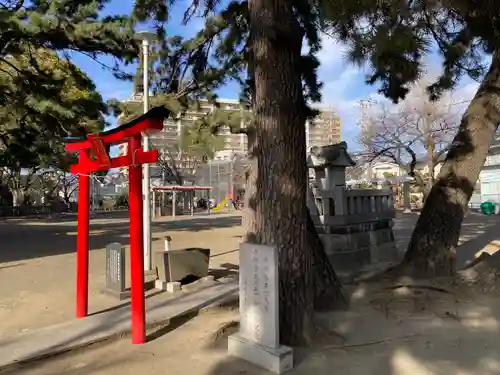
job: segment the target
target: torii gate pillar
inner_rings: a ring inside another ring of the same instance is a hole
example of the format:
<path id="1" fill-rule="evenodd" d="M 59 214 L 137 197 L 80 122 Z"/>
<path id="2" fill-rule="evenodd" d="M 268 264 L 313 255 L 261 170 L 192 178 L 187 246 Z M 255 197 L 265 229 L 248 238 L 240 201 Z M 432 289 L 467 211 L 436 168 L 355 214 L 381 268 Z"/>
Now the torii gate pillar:
<path id="1" fill-rule="evenodd" d="M 68 140 L 66 146 L 66 151 L 79 153 L 79 163 L 71 166 L 71 173 L 79 175 L 78 198 L 77 266 L 76 307 L 76 318 L 82 318 L 88 315 L 89 244 L 90 195 L 89 188 L 89 174 L 98 171 L 105 171 L 112 168 L 129 167 L 130 243 L 131 287 L 132 344 L 141 344 L 146 341 L 145 328 L 144 262 L 142 207 L 142 164 L 156 162 L 158 158 L 157 150 L 143 151 L 141 146 L 142 134 L 163 130 L 163 122 L 171 113 L 163 107 L 157 107 L 152 109 L 142 116 L 115 129 L 100 133 L 88 135 L 86 139 Z M 110 146 L 128 142 L 127 155 L 110 158 L 109 153 Z"/>

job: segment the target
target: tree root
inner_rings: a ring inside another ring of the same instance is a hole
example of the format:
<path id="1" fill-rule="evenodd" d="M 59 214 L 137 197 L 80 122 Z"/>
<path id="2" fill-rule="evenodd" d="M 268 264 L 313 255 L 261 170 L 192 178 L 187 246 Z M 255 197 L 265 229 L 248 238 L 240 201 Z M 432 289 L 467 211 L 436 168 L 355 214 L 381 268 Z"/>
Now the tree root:
<path id="1" fill-rule="evenodd" d="M 388 266 L 387 268 L 365 275 L 359 277 L 355 277 L 350 280 L 350 283 L 356 284 L 362 282 L 371 283 L 375 283 L 383 281 L 393 281 L 405 276 L 408 276 L 407 272 L 403 263 L 399 263 L 397 264 Z"/>
<path id="2" fill-rule="evenodd" d="M 322 347 L 321 349 L 326 350 L 333 350 L 346 349 L 362 347 L 374 345 L 378 344 L 387 343 L 395 340 L 408 338 L 417 336 L 417 334 L 409 334 L 405 335 L 397 336 L 378 340 L 371 341 L 360 343 L 344 345 L 334 345 Z"/>
<path id="3" fill-rule="evenodd" d="M 433 291 L 450 294 L 454 294 L 453 292 L 441 287 L 431 285 L 415 284 L 399 284 L 395 285 L 389 286 L 383 289 L 385 289 L 395 290 L 396 289 L 403 288 L 427 290 Z"/>
<path id="4" fill-rule="evenodd" d="M 500 289 L 500 263 L 500 252 L 497 252 L 491 255 L 485 253 L 474 262 L 474 265 L 470 265 L 465 269 L 458 272 L 455 278 L 456 284 L 470 287 L 472 286 L 476 286 L 482 289 L 482 291 L 489 292 Z"/>

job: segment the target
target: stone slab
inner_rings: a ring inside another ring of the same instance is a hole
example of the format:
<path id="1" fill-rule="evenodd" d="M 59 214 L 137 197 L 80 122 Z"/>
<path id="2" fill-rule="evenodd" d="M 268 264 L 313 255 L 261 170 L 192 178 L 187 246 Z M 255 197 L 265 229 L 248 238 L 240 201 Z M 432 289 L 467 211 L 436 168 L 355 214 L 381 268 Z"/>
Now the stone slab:
<path id="1" fill-rule="evenodd" d="M 240 289 L 240 336 L 259 344 L 274 348 L 279 348 L 279 315 L 278 278 L 278 253 L 276 247 L 246 243 L 241 243 L 239 252 L 240 260 L 239 279 Z"/>
<path id="2" fill-rule="evenodd" d="M 119 243 L 111 243 L 106 246 L 106 283 L 105 290 L 112 292 L 111 295 L 115 295 L 119 297 L 125 292 L 125 248 Z"/>
<path id="3" fill-rule="evenodd" d="M 108 339 L 114 336 L 130 332 L 131 328 L 130 319 L 131 319 L 130 306 L 125 306 L 117 309 L 60 324 L 18 334 L 14 337 L 7 337 L 0 340 L 0 368 L 17 363 L 49 356 Z M 227 283 L 214 282 L 209 284 L 204 288 L 195 292 L 177 294 L 165 300 L 146 300 L 146 321 L 148 325 L 160 324 L 168 321 L 173 318 L 199 310 L 233 294 L 238 290 L 238 286 L 235 282 Z"/>
<path id="4" fill-rule="evenodd" d="M 183 280 L 188 277 L 202 278 L 208 275 L 210 253 L 210 249 L 196 248 L 189 248 L 185 249 L 164 251 L 156 251 L 153 258 L 154 264 L 157 269 L 159 279 L 168 282 L 178 282 Z"/>
<path id="5" fill-rule="evenodd" d="M 228 337 L 228 353 L 233 356 L 240 358 L 277 374 L 282 374 L 292 369 L 293 369 L 293 349 L 283 345 L 276 348 L 271 348 L 261 345 L 259 345 L 237 334 Z"/>

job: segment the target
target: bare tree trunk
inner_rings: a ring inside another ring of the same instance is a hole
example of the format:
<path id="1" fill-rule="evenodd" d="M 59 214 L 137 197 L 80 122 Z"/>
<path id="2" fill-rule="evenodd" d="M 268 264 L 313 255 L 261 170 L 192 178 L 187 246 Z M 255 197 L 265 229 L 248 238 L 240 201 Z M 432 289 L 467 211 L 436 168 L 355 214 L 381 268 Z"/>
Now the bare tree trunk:
<path id="1" fill-rule="evenodd" d="M 426 200 L 425 204 L 413 233 L 405 258 L 404 263 L 416 277 L 449 276 L 455 274 L 455 251 L 463 219 L 481 169 L 484 164 L 488 150 L 500 121 L 500 54 L 497 50 L 493 56 L 491 66 L 476 94 L 463 117 L 457 134 L 448 153 L 446 160 Z"/>
<path id="2" fill-rule="evenodd" d="M 305 158 L 296 155 L 305 155 L 305 107 L 301 77 L 301 51 L 303 30 L 295 18 L 292 4 L 284 0 L 251 0 L 249 4 L 250 18 L 250 43 L 254 66 L 255 88 L 255 99 L 252 104 L 255 118 L 256 143 L 253 151 L 258 167 L 256 171 L 252 168 L 256 181 L 254 197 L 250 197 L 249 208 L 255 211 L 254 231 L 246 235 L 257 243 L 275 245 L 279 250 L 280 341 L 287 346 L 309 345 L 313 326 L 313 299 L 312 256 L 307 250 L 306 205 L 307 170 Z"/>

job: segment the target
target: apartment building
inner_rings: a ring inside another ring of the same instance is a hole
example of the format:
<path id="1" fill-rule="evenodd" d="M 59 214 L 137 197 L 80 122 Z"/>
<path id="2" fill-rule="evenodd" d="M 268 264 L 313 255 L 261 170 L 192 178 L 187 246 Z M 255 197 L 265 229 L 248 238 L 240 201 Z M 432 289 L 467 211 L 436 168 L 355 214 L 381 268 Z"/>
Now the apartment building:
<path id="1" fill-rule="evenodd" d="M 199 119 L 214 111 L 217 108 L 211 103 L 206 100 L 199 100 L 197 108 L 189 110 L 178 117 L 165 120 L 163 131 L 151 134 L 150 138 L 152 146 L 161 152 L 174 152 L 178 147 L 183 148 L 179 143 L 180 137 L 183 129 L 190 127 Z M 228 128 L 221 128 L 219 134 L 224 140 L 224 148 L 218 153 L 225 158 L 228 155 L 233 153 L 246 154 L 248 146 L 247 140 L 245 134 L 231 134 Z M 219 99 L 218 103 L 220 109 L 230 111 L 238 111 L 242 110 L 238 100 L 226 99 Z M 126 102 L 142 102 L 142 95 L 134 95 Z M 119 155 L 126 153 L 127 147 L 126 143 L 119 146 Z"/>
<path id="2" fill-rule="evenodd" d="M 311 121 L 306 121 L 306 142 L 307 150 L 315 146 L 324 146 L 341 142 L 341 121 L 337 114 L 331 109 L 319 108 L 320 113 Z"/>
<path id="3" fill-rule="evenodd" d="M 152 146 L 157 149 L 161 153 L 175 150 L 179 145 L 180 136 L 183 128 L 192 126 L 194 122 L 212 112 L 216 109 L 215 105 L 206 100 L 200 100 L 197 107 L 186 112 L 177 118 L 169 118 L 165 122 L 163 131 L 154 133 L 150 136 Z M 320 114 L 311 121 L 306 121 L 306 141 L 307 149 L 314 146 L 321 146 L 341 142 L 341 122 L 339 117 L 330 109 L 320 109 Z M 246 155 L 248 148 L 247 138 L 245 134 L 231 134 L 229 128 L 220 128 L 219 136 L 224 138 L 224 144 L 223 149 L 217 152 L 214 158 L 218 160 L 228 160 L 234 157 L 234 155 Z M 227 111 L 242 111 L 239 101 L 232 99 L 218 99 L 219 109 Z M 136 94 L 126 101 L 130 102 L 142 102 L 142 94 Z M 119 146 L 119 154 L 122 155 L 126 153 L 127 147 L 126 143 Z"/>

